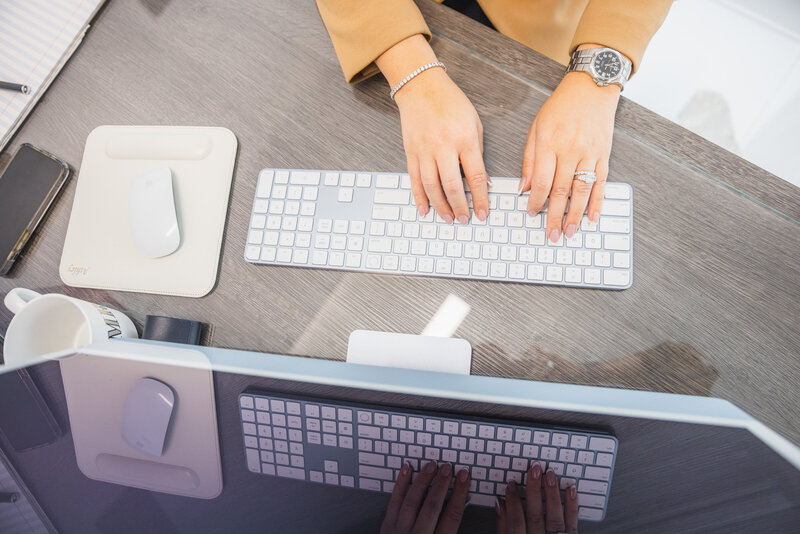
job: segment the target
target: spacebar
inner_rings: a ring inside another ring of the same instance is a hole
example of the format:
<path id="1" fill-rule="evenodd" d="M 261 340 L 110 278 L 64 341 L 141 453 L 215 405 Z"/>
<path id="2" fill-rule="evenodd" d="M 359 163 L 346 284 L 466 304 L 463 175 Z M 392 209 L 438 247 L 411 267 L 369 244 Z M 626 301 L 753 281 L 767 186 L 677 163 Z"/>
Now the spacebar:
<path id="1" fill-rule="evenodd" d="M 495 506 L 496 496 L 494 495 L 490 495 L 474 493 L 469 493 L 468 498 L 469 503 L 474 505 L 491 507 Z"/>

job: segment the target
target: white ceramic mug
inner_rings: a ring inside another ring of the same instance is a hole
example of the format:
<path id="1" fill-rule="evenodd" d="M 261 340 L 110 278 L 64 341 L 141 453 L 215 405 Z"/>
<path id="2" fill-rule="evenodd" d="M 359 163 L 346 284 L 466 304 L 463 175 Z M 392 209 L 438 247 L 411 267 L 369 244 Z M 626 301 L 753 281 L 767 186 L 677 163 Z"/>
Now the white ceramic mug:
<path id="1" fill-rule="evenodd" d="M 135 326 L 129 318 L 117 310 L 60 294 L 47 294 L 43 295 L 29 289 L 15 288 L 6 295 L 4 302 L 7 308 L 15 314 L 9 325 L 6 335 L 3 354 L 4 362 L 9 365 L 25 363 L 43 355 L 74 348 L 115 337 L 137 338 L 138 334 Z"/>

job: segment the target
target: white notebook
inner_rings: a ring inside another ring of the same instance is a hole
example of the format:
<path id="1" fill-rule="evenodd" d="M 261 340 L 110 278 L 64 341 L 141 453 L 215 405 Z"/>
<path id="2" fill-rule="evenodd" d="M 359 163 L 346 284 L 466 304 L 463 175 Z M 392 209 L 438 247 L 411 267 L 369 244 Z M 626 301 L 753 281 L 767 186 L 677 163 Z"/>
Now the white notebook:
<path id="1" fill-rule="evenodd" d="M 0 0 L 0 81 L 26 85 L 31 89 L 29 94 L 0 89 L 0 151 L 4 148 L 16 130 L 80 43 L 88 28 L 88 24 L 105 0 Z"/>

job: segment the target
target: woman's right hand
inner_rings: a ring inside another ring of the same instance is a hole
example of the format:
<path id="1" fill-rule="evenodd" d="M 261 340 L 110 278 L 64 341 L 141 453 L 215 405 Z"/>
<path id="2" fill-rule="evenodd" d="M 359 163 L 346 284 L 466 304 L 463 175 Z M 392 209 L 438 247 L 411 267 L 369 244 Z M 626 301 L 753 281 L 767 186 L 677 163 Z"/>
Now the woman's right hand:
<path id="1" fill-rule="evenodd" d="M 497 522 L 497 534 L 540 534 L 555 533 L 578 534 L 578 503 L 576 487 L 572 485 L 565 490 L 565 501 L 562 507 L 558 477 L 551 469 L 543 473 L 538 463 L 530 467 L 527 473 L 527 483 L 524 490 L 512 482 L 506 488 L 505 501 L 497 501 L 496 510 L 498 515 Z M 520 491 L 525 491 L 525 505 L 523 506 L 520 496 Z M 542 494 L 543 490 L 545 499 L 544 510 L 542 503 Z"/>
<path id="2" fill-rule="evenodd" d="M 450 224 L 455 220 L 462 224 L 469 223 L 470 214 L 459 165 L 463 168 L 472 195 L 473 209 L 478 219 L 485 220 L 488 214 L 488 179 L 483 160 L 483 129 L 476 110 L 466 96 L 441 68 L 435 67 L 422 72 L 401 88 L 394 97 L 400 111 L 404 144 L 414 200 L 421 215 L 428 214 L 430 204 L 442 218 Z M 435 56 L 422 35 L 416 35 L 398 43 L 379 58 L 376 62 L 392 86 L 420 66 L 435 61 Z"/>

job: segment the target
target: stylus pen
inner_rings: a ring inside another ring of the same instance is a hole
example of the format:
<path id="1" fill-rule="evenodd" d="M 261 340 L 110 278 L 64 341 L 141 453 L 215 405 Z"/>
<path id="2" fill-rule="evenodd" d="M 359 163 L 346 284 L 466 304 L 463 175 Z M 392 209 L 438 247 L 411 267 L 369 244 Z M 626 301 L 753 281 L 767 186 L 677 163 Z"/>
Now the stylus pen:
<path id="1" fill-rule="evenodd" d="M 30 88 L 26 85 L 12 83 L 0 81 L 0 89 L 4 89 L 21 92 L 21 93 L 26 94 L 30 93 Z"/>

